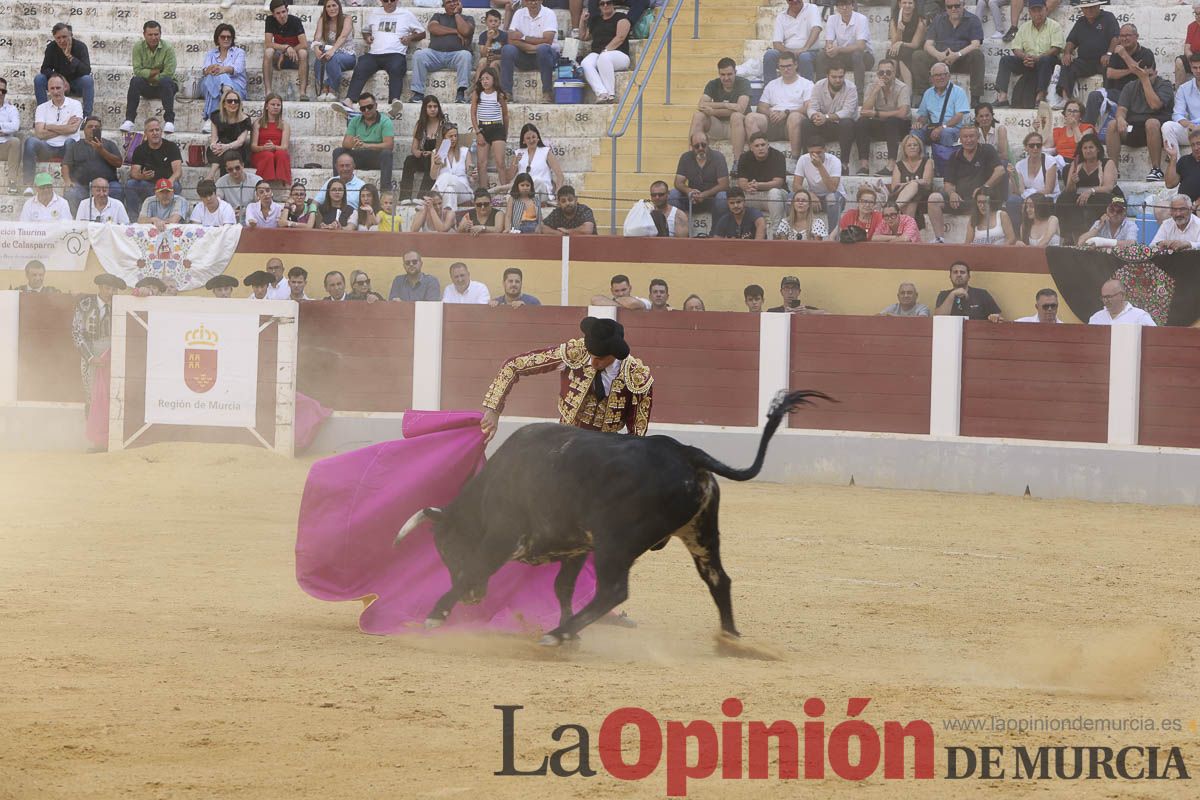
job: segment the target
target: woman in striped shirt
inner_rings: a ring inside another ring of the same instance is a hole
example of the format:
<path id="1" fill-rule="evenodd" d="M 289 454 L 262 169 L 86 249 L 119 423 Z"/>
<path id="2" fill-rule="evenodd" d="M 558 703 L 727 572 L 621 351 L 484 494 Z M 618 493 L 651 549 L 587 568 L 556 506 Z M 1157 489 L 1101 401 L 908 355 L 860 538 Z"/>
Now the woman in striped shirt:
<path id="1" fill-rule="evenodd" d="M 494 69 L 489 67 L 482 71 L 474 86 L 471 107 L 471 121 L 477 136 L 477 149 L 479 156 L 479 185 L 484 186 L 495 186 L 507 181 L 505 169 L 505 153 L 508 125 L 508 109 L 505 95 L 498 87 L 498 77 Z M 487 180 L 489 156 L 495 161 L 498 181 L 489 184 Z"/>

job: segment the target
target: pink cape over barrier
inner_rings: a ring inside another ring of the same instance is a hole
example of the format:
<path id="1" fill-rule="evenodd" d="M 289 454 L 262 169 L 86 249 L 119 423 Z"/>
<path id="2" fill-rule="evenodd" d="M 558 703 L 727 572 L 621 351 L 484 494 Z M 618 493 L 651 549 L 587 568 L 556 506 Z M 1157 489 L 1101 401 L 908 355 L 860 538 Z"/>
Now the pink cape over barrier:
<path id="1" fill-rule="evenodd" d="M 483 467 L 485 445 L 479 427 L 480 413 L 407 411 L 403 420 L 403 439 L 378 444 L 315 462 L 310 470 L 301 502 L 296 547 L 296 575 L 302 589 L 316 598 L 337 601 L 377 598 L 363 609 L 359 619 L 361 631 L 374 634 L 402 633 L 420 625 L 450 585 L 450 577 L 434 545 L 431 526 L 427 523 L 412 532 L 397 548 L 392 545 L 395 535 L 412 514 L 427 506 L 444 506 L 456 497 L 465 483 Z M 552 586 L 560 566 L 556 563 L 536 566 L 510 562 L 491 578 L 485 598 L 477 605 L 456 604 L 444 629 L 482 628 L 509 631 L 548 630 L 558 625 L 559 610 Z M 595 574 L 590 557 L 576 584 L 573 606 L 578 611 L 595 593 Z M 463 531 L 464 535 L 479 535 L 483 532 Z"/>

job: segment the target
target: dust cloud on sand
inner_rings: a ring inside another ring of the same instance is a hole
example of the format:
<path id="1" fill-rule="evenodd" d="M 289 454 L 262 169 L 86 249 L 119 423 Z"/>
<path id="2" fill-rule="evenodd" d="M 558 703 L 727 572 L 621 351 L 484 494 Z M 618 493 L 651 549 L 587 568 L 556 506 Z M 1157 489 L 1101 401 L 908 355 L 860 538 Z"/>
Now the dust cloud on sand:
<path id="1" fill-rule="evenodd" d="M 523 705 L 516 719 L 516 761 L 527 768 L 561 745 L 550 737 L 556 726 L 575 722 L 591 731 L 593 769 L 599 728 L 610 711 L 640 705 L 661 720 L 722 720 L 721 701 L 736 696 L 745 705 L 741 720 L 806 720 L 801 706 L 811 696 L 825 700 L 827 730 L 843 719 L 848 697 L 871 697 L 863 720 L 929 720 L 940 748 L 951 745 L 1152 745 L 1181 747 L 1194 775 L 1200 767 L 1199 734 L 1186 723 L 1200 715 L 1197 513 L 1193 510 L 843 488 L 724 484 L 721 555 L 732 578 L 735 618 L 749 648 L 778 660 L 721 657 L 715 651 L 716 609 L 681 544 L 644 556 L 635 568 L 625 609 L 639 624 L 637 630 L 592 626 L 575 651 L 539 649 L 535 637 L 430 633 L 371 638 L 355 628 L 361 603 L 323 603 L 303 594 L 294 581 L 295 522 L 308 463 L 236 446 L 158 445 L 125 453 L 100 455 L 7 454 L 0 456 L 0 669 L 6 684 L 0 696 L 0 798 L 400 798 L 479 797 L 530 800 L 664 796 L 663 766 L 644 781 L 501 777 L 501 716 L 494 705 Z M 861 786 L 829 777 L 819 785 L 712 778 L 689 783 L 690 798 L 826 797 L 954 797 L 971 790 L 1023 797 L 1035 788 L 1025 782 L 928 781 L 898 785 L 875 776 Z M 992 717 L 1182 718 L 1182 730 L 1041 735 L 949 730 L 943 721 Z M 1172 782 L 1041 785 L 1058 796 L 1187 796 Z"/>

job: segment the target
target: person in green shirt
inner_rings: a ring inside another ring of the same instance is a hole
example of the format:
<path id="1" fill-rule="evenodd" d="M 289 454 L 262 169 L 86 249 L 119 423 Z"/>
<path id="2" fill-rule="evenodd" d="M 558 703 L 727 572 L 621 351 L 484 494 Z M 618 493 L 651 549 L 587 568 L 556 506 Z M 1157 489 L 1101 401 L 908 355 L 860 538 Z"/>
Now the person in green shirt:
<path id="1" fill-rule="evenodd" d="M 1036 95 L 1033 107 L 1045 99 L 1054 70 L 1060 63 L 1060 56 L 1065 45 L 1065 38 L 1062 28 L 1057 21 L 1049 18 L 1045 0 L 1030 0 L 1028 7 L 1030 21 L 1023 24 L 1017 32 L 1012 44 L 1014 54 L 1001 56 L 996 78 L 996 95 L 995 108 L 1008 106 L 1008 90 L 1011 76 L 1035 72 L 1037 79 Z"/>
<path id="2" fill-rule="evenodd" d="M 143 40 L 134 46 L 132 59 L 134 75 L 130 82 L 127 95 L 127 108 L 124 122 L 119 129 L 127 133 L 133 132 L 139 104 L 142 97 L 159 98 L 163 106 L 164 134 L 175 133 L 174 122 L 175 117 L 174 100 L 178 88 L 175 81 L 176 57 L 173 48 L 161 40 L 162 32 L 160 24 L 152 19 L 143 23 Z"/>
<path id="3" fill-rule="evenodd" d="M 356 167 L 366 169 L 378 169 L 380 173 L 380 188 L 386 191 L 393 187 L 392 178 L 394 140 L 393 122 L 390 117 L 380 114 L 376 98 L 371 93 L 363 93 L 359 100 L 360 115 L 351 116 L 340 148 L 334 150 L 332 159 L 335 166 L 340 155 L 348 153 L 352 156 Z"/>

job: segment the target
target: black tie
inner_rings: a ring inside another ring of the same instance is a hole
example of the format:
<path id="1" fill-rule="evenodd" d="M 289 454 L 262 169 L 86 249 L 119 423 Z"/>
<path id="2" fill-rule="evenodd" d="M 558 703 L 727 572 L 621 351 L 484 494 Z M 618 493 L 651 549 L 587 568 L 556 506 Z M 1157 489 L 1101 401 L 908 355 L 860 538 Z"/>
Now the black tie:
<path id="1" fill-rule="evenodd" d="M 602 371 L 596 371 L 593 382 L 593 390 L 595 395 L 598 400 L 602 401 L 606 398 L 606 393 L 602 379 L 603 373 Z"/>

